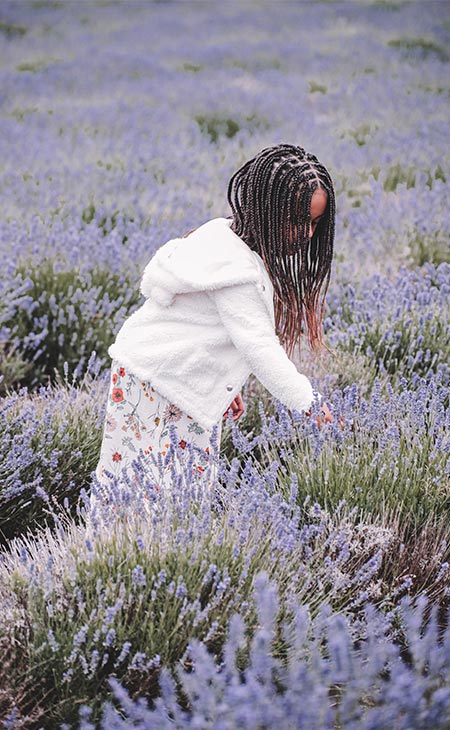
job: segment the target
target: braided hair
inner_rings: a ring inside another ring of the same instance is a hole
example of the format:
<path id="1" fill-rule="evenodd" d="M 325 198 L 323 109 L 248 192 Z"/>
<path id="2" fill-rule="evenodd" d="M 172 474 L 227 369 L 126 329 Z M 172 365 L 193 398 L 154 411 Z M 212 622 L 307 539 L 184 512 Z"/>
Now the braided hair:
<path id="1" fill-rule="evenodd" d="M 260 255 L 264 262 L 274 288 L 275 329 L 290 357 L 306 326 L 308 340 L 312 350 L 317 351 L 324 346 L 322 338 L 322 323 L 326 292 L 329 283 L 333 251 L 335 216 L 335 199 L 333 186 L 329 173 L 314 155 L 297 146 L 281 144 L 264 149 L 234 173 L 228 185 L 228 199 L 233 215 L 232 229 L 249 247 Z M 309 241 L 311 198 L 318 188 L 327 192 L 326 210 Z"/>

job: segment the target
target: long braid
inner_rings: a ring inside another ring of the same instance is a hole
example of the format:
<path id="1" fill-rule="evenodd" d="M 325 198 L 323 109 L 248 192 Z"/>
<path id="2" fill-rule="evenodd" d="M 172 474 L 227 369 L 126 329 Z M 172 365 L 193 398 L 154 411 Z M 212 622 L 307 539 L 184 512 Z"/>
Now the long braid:
<path id="1" fill-rule="evenodd" d="M 334 240 L 335 200 L 333 185 L 327 170 L 314 155 L 297 146 L 282 144 L 266 148 L 235 172 L 228 185 L 228 199 L 233 215 L 232 230 L 263 258 L 274 288 L 274 307 L 277 333 L 291 355 L 305 328 L 311 348 L 316 350 L 323 346 L 322 335 L 322 323 L 325 298 L 329 283 Z M 316 189 L 323 189 L 328 197 L 326 210 L 311 239 L 309 237 L 311 199 Z M 294 242 L 294 253 L 288 254 L 289 241 Z"/>

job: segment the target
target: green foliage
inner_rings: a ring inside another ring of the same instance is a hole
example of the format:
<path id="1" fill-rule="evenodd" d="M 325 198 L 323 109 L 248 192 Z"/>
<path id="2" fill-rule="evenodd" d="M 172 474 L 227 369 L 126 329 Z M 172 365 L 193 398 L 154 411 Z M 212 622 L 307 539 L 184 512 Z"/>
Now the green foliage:
<path id="1" fill-rule="evenodd" d="M 207 135 L 212 142 L 216 143 L 221 135 L 231 139 L 241 129 L 239 123 L 230 118 L 225 118 L 223 119 L 215 116 L 199 115 L 196 116 L 196 120 L 203 134 Z"/>
<path id="2" fill-rule="evenodd" d="M 314 93 L 318 92 L 324 94 L 327 92 L 327 86 L 316 82 L 314 81 L 310 81 L 309 84 L 309 91 L 310 93 Z"/>
<path id="3" fill-rule="evenodd" d="M 173 666 L 182 660 L 189 640 L 194 636 L 202 640 L 213 650 L 219 651 L 230 616 L 250 597 L 253 577 L 259 565 L 269 566 L 270 542 L 268 535 L 264 540 L 258 529 L 259 545 L 250 534 L 238 556 L 233 557 L 236 537 L 222 519 L 206 537 L 184 540 L 181 550 L 176 530 L 184 526 L 175 520 L 155 532 L 150 523 L 141 525 L 146 549 L 139 549 L 136 542 L 140 527 L 118 521 L 94 540 L 91 551 L 86 549 L 82 532 L 66 536 L 65 542 L 53 543 L 51 551 L 58 564 L 52 589 L 38 581 L 35 586 L 27 586 L 19 571 L 12 573 L 10 587 L 16 597 L 15 610 L 25 612 L 26 620 L 15 628 L 15 651 L 18 667 L 23 667 L 24 653 L 28 665 L 26 675 L 12 671 L 7 678 L 0 669 L 2 685 L 9 688 L 10 694 L 28 695 L 28 686 L 37 688 L 31 703 L 21 707 L 22 712 L 38 712 L 41 704 L 45 704 L 47 722 L 76 721 L 78 703 L 90 700 L 98 710 L 110 691 L 107 680 L 110 675 L 120 676 L 132 693 L 155 696 L 159 665 Z M 0 628 L 0 649 L 11 639 L 6 616 Z M 142 571 L 141 585 L 133 585 L 133 571 L 138 565 Z M 121 662 L 119 657 L 125 641 L 131 641 L 129 651 Z M 104 641 L 109 628 L 114 630 L 114 639 L 109 647 Z M 137 652 L 146 657 L 143 666 L 131 661 Z M 157 656 L 161 659 L 153 666 L 145 667 L 145 663 Z M 88 628 L 83 641 L 76 640 L 84 628 Z M 177 597 L 176 588 L 182 584 L 184 592 Z M 220 580 L 225 580 L 227 589 L 223 590 Z M 221 529 L 225 539 L 219 540 Z M 110 612 L 115 604 L 119 610 Z M 246 550 L 252 552 L 246 560 Z"/>
<path id="4" fill-rule="evenodd" d="M 120 218 L 124 217 L 124 213 L 120 209 L 116 209 L 106 214 L 100 212 L 92 200 L 83 210 L 81 216 L 83 223 L 88 225 L 95 221 L 97 226 L 104 236 L 105 236 L 118 226 Z M 100 160 L 97 163 L 99 167 L 104 167 L 108 170 L 112 168 L 112 163 L 105 163 Z M 133 223 L 134 219 L 133 215 L 126 214 L 128 221 Z M 122 243 L 125 244 L 128 239 L 127 235 L 122 235 Z"/>
<path id="5" fill-rule="evenodd" d="M 381 374 L 374 366 L 373 358 L 369 357 L 364 351 L 352 352 L 344 348 L 334 349 L 329 355 L 324 357 L 326 373 L 326 379 L 332 389 L 339 389 L 343 391 L 348 388 L 357 383 L 358 387 L 358 391 L 361 397 L 369 397 L 372 390 L 375 377 L 380 385 L 383 394 L 387 394 L 387 390 L 390 385 L 390 376 L 385 373 Z"/>
<path id="6" fill-rule="evenodd" d="M 249 72 L 261 71 L 262 70 L 273 69 L 277 70 L 281 69 L 282 65 L 279 58 L 264 55 L 256 54 L 249 60 L 236 58 L 228 59 L 224 62 L 229 67 L 242 69 Z"/>
<path id="7" fill-rule="evenodd" d="M 202 65 L 189 62 L 186 62 L 182 64 L 182 69 L 187 72 L 193 73 L 197 73 L 202 70 L 203 66 Z"/>
<path id="8" fill-rule="evenodd" d="M 383 187 L 386 192 L 394 192 L 399 184 L 406 184 L 407 189 L 415 187 L 416 176 L 417 170 L 413 167 L 407 168 L 400 163 L 392 166 L 386 171 Z"/>
<path id="9" fill-rule="evenodd" d="M 9 611 L 0 615 L 0 653 L 11 645 L 11 631 L 14 638 L 7 675 L 0 665 L 0 682 L 7 696 L 27 698 L 18 706 L 23 714 L 44 712 L 49 727 L 58 727 L 60 722 L 75 722 L 79 703 L 88 701 L 98 714 L 103 700 L 110 695 L 108 676 L 120 677 L 133 696 L 156 697 L 160 665 L 172 668 L 181 662 L 188 668 L 184 651 L 194 636 L 220 657 L 229 618 L 238 610 L 248 617 L 251 629 L 255 624 L 252 590 L 255 574 L 263 569 L 278 582 L 282 607 L 280 622 L 293 595 L 309 605 L 312 615 L 316 615 L 325 596 L 335 608 L 348 604 L 365 587 L 370 588 L 375 579 L 353 578 L 379 548 L 386 549 L 391 536 L 375 528 L 378 539 L 368 539 L 357 530 L 344 510 L 332 516 L 322 513 L 311 519 L 311 538 L 291 544 L 290 550 L 279 546 L 280 534 L 275 512 L 240 516 L 238 503 L 217 515 L 199 504 L 199 519 L 194 516 L 195 509 L 181 516 L 179 505 L 168 508 L 164 514 L 128 512 L 127 520 L 116 518 L 104 523 L 75 526 L 71 521 L 55 535 L 48 530 L 37 539 L 15 544 L 1 569 L 0 599 L 8 601 Z M 335 551 L 335 532 L 344 531 L 351 545 L 346 558 L 340 562 L 342 585 L 333 584 L 329 567 Z"/>
<path id="10" fill-rule="evenodd" d="M 27 32 L 27 28 L 21 25 L 10 23 L 4 20 L 0 20 L 0 34 L 4 35 L 8 38 L 19 38 L 24 36 Z"/>
<path id="11" fill-rule="evenodd" d="M 450 87 L 447 85 L 443 86 L 439 85 L 419 84 L 418 83 L 418 87 L 422 89 L 428 93 L 438 94 L 443 94 L 450 95 Z"/>
<path id="12" fill-rule="evenodd" d="M 416 178 L 418 171 L 416 167 L 412 166 L 406 166 L 400 162 L 383 169 L 376 167 L 372 168 L 371 173 L 377 181 L 382 172 L 384 177 L 383 187 L 386 192 L 395 192 L 398 185 L 404 184 L 408 189 L 416 187 Z M 432 190 L 434 180 L 441 180 L 445 183 L 447 178 L 444 170 L 439 163 L 435 169 L 425 171 L 427 176 L 426 185 Z"/>
<path id="13" fill-rule="evenodd" d="M 379 128 L 376 124 L 372 130 L 372 126 L 368 123 L 364 123 L 357 126 L 356 128 L 348 130 L 340 136 L 342 137 L 347 136 L 352 138 L 358 146 L 363 146 L 367 143 L 367 139 L 373 131 Z"/>
<path id="14" fill-rule="evenodd" d="M 31 0 L 31 6 L 37 10 L 39 9 L 52 8 L 60 8 L 64 6 L 62 0 Z"/>
<path id="15" fill-rule="evenodd" d="M 388 41 L 388 46 L 414 52 L 419 52 L 423 57 L 434 56 L 443 62 L 447 62 L 450 60 L 450 56 L 447 50 L 433 40 L 420 37 L 403 37 Z"/>
<path id="16" fill-rule="evenodd" d="M 447 179 L 446 175 L 441 165 L 439 163 L 438 165 L 434 171 L 434 179 L 440 179 L 444 184 L 447 180 Z M 431 190 L 432 184 L 432 179 L 431 172 L 429 172 L 429 179 L 428 183 Z"/>
<path id="17" fill-rule="evenodd" d="M 265 126 L 265 122 L 253 114 L 245 117 L 240 121 L 230 117 L 223 117 L 215 115 L 197 115 L 195 119 L 200 128 L 201 132 L 207 136 L 213 143 L 217 143 L 221 137 L 232 138 L 243 128 L 253 131 L 257 129 Z"/>
<path id="18" fill-rule="evenodd" d="M 105 393 L 101 384 L 87 376 L 77 385 L 60 382 L 56 385 L 43 388 L 37 393 L 20 392 L 2 400 L 0 411 L 0 471 L 2 478 L 0 485 L 0 509 L 2 516 L 0 531 L 0 544 L 7 544 L 8 540 L 39 528 L 47 521 L 49 504 L 56 506 L 66 503 L 71 513 L 75 516 L 81 488 L 89 488 L 92 472 L 97 465 L 102 435 Z"/>
<path id="19" fill-rule="evenodd" d="M 0 392 L 6 392 L 10 391 L 15 387 L 17 383 L 26 381 L 28 379 L 32 378 L 33 363 L 27 360 L 20 351 L 17 345 L 10 344 L 0 341 L 0 371 L 1 375 Z"/>
<path id="20" fill-rule="evenodd" d="M 403 319 L 396 319 L 394 311 L 389 318 L 371 321 L 368 315 L 366 322 L 362 318 L 356 321 L 351 301 L 344 301 L 342 307 L 342 320 L 348 323 L 347 335 L 339 343 L 338 350 L 346 352 L 357 359 L 361 355 L 366 358 L 367 366 L 366 382 L 372 383 L 376 377 L 388 375 L 390 382 L 395 388 L 403 378 L 411 379 L 413 375 L 425 377 L 450 361 L 450 346 L 448 334 L 448 325 L 443 311 L 441 318 L 430 312 L 422 315 L 419 309 L 404 313 Z M 356 331 L 354 326 L 362 321 L 362 326 Z"/>
<path id="21" fill-rule="evenodd" d="M 438 234 L 425 236 L 418 233 L 416 235 L 412 235 L 409 241 L 409 253 L 413 265 L 422 266 L 427 263 L 431 263 L 437 266 L 442 263 L 450 263 L 450 241 L 444 239 Z"/>
<path id="22" fill-rule="evenodd" d="M 129 280 L 127 276 L 98 266 L 83 274 L 76 269 L 64 269 L 54 261 L 48 259 L 39 263 L 25 262 L 19 264 L 0 305 L 0 322 L 4 334 L 3 349 L 7 356 L 0 366 L 0 371 L 9 385 L 20 385 L 33 386 L 53 380 L 56 371 L 62 372 L 65 361 L 76 372 L 84 369 L 94 350 L 101 364 L 107 363 L 107 350 L 119 325 L 137 304 L 140 298 L 137 286 Z"/>
<path id="23" fill-rule="evenodd" d="M 57 59 L 41 59 L 36 61 L 24 62 L 17 65 L 16 68 L 17 71 L 22 72 L 36 73 L 57 62 Z"/>
<path id="24" fill-rule="evenodd" d="M 388 511 L 400 510 L 405 518 L 413 514 L 419 523 L 424 521 L 430 513 L 448 515 L 445 479 L 440 488 L 438 483 L 441 479 L 446 467 L 446 455 L 436 449 L 431 423 L 429 433 L 421 437 L 420 456 L 412 452 L 412 442 L 415 441 L 413 424 L 392 423 L 392 416 L 388 414 L 384 423 L 380 423 L 378 435 L 367 429 L 362 429 L 358 421 L 353 424 L 353 438 L 345 438 L 345 444 L 326 443 L 319 456 L 314 454 L 307 440 L 300 437 L 282 451 L 287 455 L 281 458 L 280 482 L 282 494 L 287 492 L 289 480 L 288 475 L 297 474 L 299 482 L 298 500 L 301 504 L 308 494 L 327 510 L 333 510 L 342 499 L 374 516 L 382 516 Z M 279 448 L 272 446 L 268 448 L 263 464 L 279 459 Z M 386 434 L 395 430 L 399 432 L 398 440 L 389 446 L 385 444 Z"/>
<path id="25" fill-rule="evenodd" d="M 290 439 L 263 440 L 249 449 L 245 456 L 233 443 L 232 437 L 225 428 L 222 448 L 228 460 L 239 459 L 244 466 L 250 453 L 258 470 L 262 473 L 272 467 L 276 476 L 277 488 L 288 502 L 290 493 L 292 476 L 295 473 L 298 486 L 297 501 L 300 506 L 306 500 L 316 501 L 332 514 L 342 500 L 374 520 L 396 513 L 402 521 L 420 526 L 432 515 L 448 520 L 448 489 L 446 440 L 438 436 L 443 428 L 439 413 L 425 412 L 426 406 L 422 401 L 427 385 L 422 385 L 420 416 L 401 406 L 407 394 L 394 395 L 387 379 L 382 394 L 381 382 L 377 381 L 374 392 L 369 368 L 364 360 L 359 373 L 361 383 L 365 375 L 368 379 L 366 386 L 367 398 L 361 398 L 361 405 L 354 409 L 354 422 L 345 424 L 335 433 L 324 431 L 320 445 L 311 438 L 301 424 Z M 383 418 L 369 424 L 370 402 L 382 397 L 386 405 Z M 273 398 L 260 386 L 259 398 L 267 420 L 273 419 Z M 249 440 L 261 433 L 262 425 L 259 415 L 254 421 L 254 404 L 247 416 L 253 428 L 246 433 Z M 395 397 L 397 404 L 395 409 L 392 404 Z M 361 418 L 357 417 L 361 407 Z"/>
<path id="26" fill-rule="evenodd" d="M 28 115 L 39 111 L 40 110 L 36 107 L 28 107 L 24 108 L 17 108 L 12 111 L 11 114 L 17 121 L 23 121 L 26 117 Z"/>
<path id="27" fill-rule="evenodd" d="M 320 440 L 311 439 L 307 429 L 299 425 L 294 436 L 257 440 L 262 430 L 261 417 L 255 419 L 254 407 L 250 406 L 249 425 L 256 426 L 247 432 L 248 426 L 244 429 L 250 441 L 256 438 L 246 455 L 242 454 L 240 445 L 234 445 L 231 435 L 221 444 L 228 460 L 239 460 L 248 474 L 248 459 L 252 460 L 256 470 L 263 475 L 270 472 L 277 491 L 288 503 L 292 503 L 292 479 L 295 478 L 295 492 L 298 508 L 304 511 L 304 505 L 313 502 L 322 506 L 325 514 L 334 514 L 343 502 L 353 509 L 367 529 L 379 530 L 378 545 L 384 532 L 391 535 L 390 547 L 383 560 L 378 597 L 387 596 L 392 585 L 398 587 L 405 576 L 411 576 L 412 593 L 425 592 L 444 609 L 448 605 L 447 576 L 435 582 L 442 563 L 450 560 L 450 541 L 447 463 L 448 443 L 442 418 L 437 410 L 428 409 L 425 400 L 427 387 L 423 385 L 416 412 L 406 405 L 408 400 L 406 393 L 396 397 L 396 408 L 388 377 L 383 386 L 377 381 L 376 392 L 364 380 L 369 374 L 364 362 L 357 372 L 348 374 L 351 382 L 355 373 L 359 391 L 366 392 L 366 396 L 354 410 L 355 420 L 345 422 L 331 433 L 324 429 Z M 271 395 L 260 385 L 255 392 L 269 421 L 277 421 Z M 371 404 L 381 399 L 385 406 L 384 415 L 371 422 Z M 354 358 L 349 354 L 348 363 L 349 369 Z M 338 406 L 333 415 L 337 420 Z"/>

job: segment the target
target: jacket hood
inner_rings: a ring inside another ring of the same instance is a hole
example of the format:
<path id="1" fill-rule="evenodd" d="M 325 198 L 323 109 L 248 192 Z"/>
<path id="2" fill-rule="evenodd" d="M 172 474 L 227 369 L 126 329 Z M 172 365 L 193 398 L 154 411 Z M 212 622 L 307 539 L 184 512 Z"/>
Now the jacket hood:
<path id="1" fill-rule="evenodd" d="M 217 218 L 209 221 L 198 228 L 186 238 L 175 238 L 160 247 L 145 268 L 140 288 L 144 297 L 150 297 L 163 306 L 170 306 L 176 294 L 217 289 L 235 284 L 256 283 L 260 280 L 260 261 L 258 266 L 258 255 L 249 248 L 242 239 L 231 230 L 231 220 L 224 218 Z"/>

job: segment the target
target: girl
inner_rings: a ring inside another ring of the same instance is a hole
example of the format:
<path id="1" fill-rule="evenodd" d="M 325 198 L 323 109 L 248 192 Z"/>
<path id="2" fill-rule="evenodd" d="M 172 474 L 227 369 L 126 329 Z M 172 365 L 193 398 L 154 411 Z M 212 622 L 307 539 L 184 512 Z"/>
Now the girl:
<path id="1" fill-rule="evenodd" d="M 211 484 L 219 449 L 222 419 L 231 410 L 235 421 L 245 410 L 239 391 L 252 372 L 269 391 L 289 408 L 309 413 L 315 395 L 308 379 L 298 372 L 290 358 L 304 331 L 314 352 L 321 348 L 324 299 L 329 281 L 333 251 L 335 204 L 333 184 L 327 171 L 314 155 L 297 146 L 283 144 L 266 148 L 236 171 L 228 185 L 228 198 L 233 217 L 212 219 L 183 237 L 170 240 L 158 250 L 145 268 L 140 288 L 147 301 L 125 321 L 109 351 L 113 361 L 103 441 L 96 474 L 103 485 L 109 477 L 127 476 L 137 485 L 144 479 L 160 489 L 162 473 L 175 464 L 199 476 L 207 468 Z M 331 421 L 331 415 L 324 402 L 321 407 L 323 421 Z"/>

